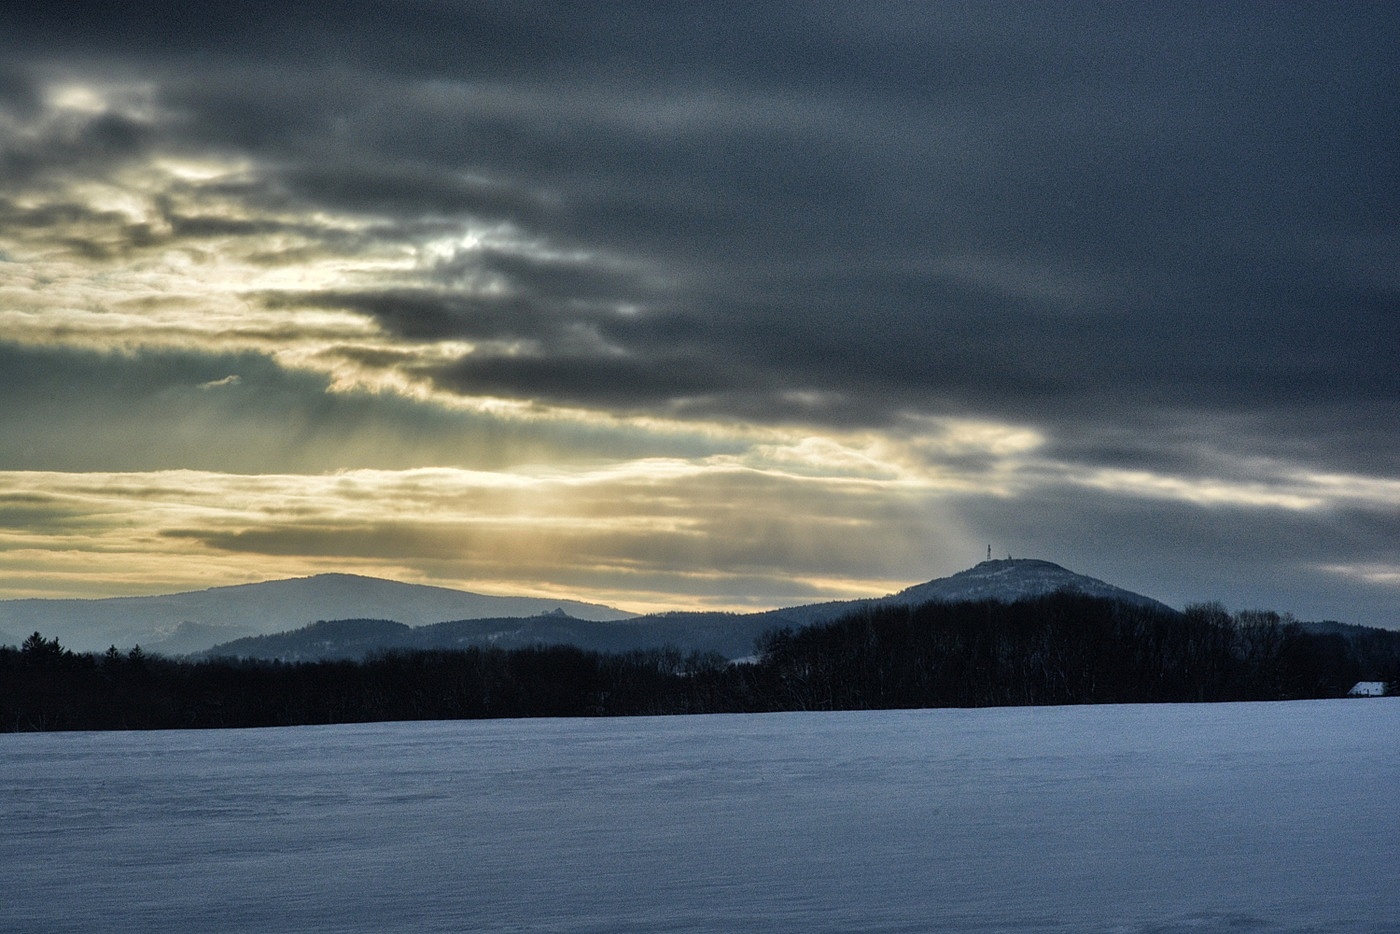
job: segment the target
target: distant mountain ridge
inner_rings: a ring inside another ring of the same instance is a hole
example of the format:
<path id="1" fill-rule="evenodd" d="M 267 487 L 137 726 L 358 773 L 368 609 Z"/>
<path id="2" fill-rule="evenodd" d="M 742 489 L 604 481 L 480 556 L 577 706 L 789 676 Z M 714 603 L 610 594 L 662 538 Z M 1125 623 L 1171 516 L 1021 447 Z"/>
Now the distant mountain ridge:
<path id="1" fill-rule="evenodd" d="M 100 651 L 113 644 L 124 650 L 138 644 L 144 649 L 169 654 L 185 654 L 242 637 L 282 632 L 326 619 L 380 617 L 412 625 L 424 625 L 452 619 L 538 615 L 559 609 L 576 618 L 590 620 L 622 620 L 635 615 L 599 604 L 550 598 L 493 596 L 442 587 L 413 584 L 349 574 L 324 574 L 159 596 L 88 599 L 28 599 L 0 601 L 0 631 L 26 634 L 38 631 L 77 651 Z"/>
<path id="2" fill-rule="evenodd" d="M 571 644 L 604 652 L 671 645 L 686 651 L 713 651 L 735 659 L 751 654 L 756 638 L 770 629 L 828 622 L 865 607 L 976 600 L 1014 602 L 1065 590 L 1175 612 L 1157 601 L 1039 559 L 984 560 L 972 568 L 880 597 L 796 606 L 755 613 L 675 612 L 638 616 L 610 607 L 578 601 L 530 597 L 504 597 L 348 574 L 326 574 L 159 596 L 72 600 L 0 600 L 0 633 L 40 633 L 78 651 L 100 651 L 113 644 L 124 650 L 138 644 L 149 651 L 172 655 L 201 653 L 306 659 L 355 657 L 376 649 Z M 346 626 L 327 626 L 331 621 L 376 621 L 373 632 L 351 636 Z"/>
<path id="3" fill-rule="evenodd" d="M 392 649 L 445 649 L 485 646 L 516 648 L 541 644 L 568 644 L 591 650 L 609 652 L 670 646 L 684 651 L 715 652 L 732 659 L 750 656 L 757 638 L 771 629 L 825 623 L 866 607 L 989 600 L 1010 603 L 1066 590 L 1174 613 L 1170 607 L 1147 597 L 1068 570 L 1051 562 L 1033 559 L 990 560 L 949 577 L 933 580 L 884 597 L 799 606 L 749 614 L 672 612 L 617 620 L 582 620 L 560 610 L 526 617 L 462 619 L 415 626 L 404 625 L 402 618 L 390 613 L 373 620 L 360 613 L 352 619 L 318 623 L 300 630 L 245 638 L 215 646 L 204 654 L 290 660 L 361 657 L 368 651 Z"/>
<path id="4" fill-rule="evenodd" d="M 297 630 L 234 640 L 200 653 L 203 657 L 230 657 L 290 661 L 357 659 L 376 651 L 455 650 L 477 647 L 515 649 L 541 645 L 569 645 L 598 652 L 621 652 L 667 646 L 686 651 L 716 652 L 729 659 L 751 655 L 754 639 L 771 626 L 755 624 L 751 618 L 725 614 L 678 614 L 618 621 L 580 620 L 557 611 L 536 616 L 455 620 L 414 627 L 386 619 L 350 619 L 322 621 Z"/>

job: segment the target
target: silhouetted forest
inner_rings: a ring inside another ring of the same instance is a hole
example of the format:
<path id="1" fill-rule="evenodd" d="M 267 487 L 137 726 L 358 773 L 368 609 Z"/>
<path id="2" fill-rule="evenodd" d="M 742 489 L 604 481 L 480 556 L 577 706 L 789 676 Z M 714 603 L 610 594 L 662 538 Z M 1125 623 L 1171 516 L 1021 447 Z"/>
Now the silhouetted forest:
<path id="1" fill-rule="evenodd" d="M 863 610 L 830 624 L 768 632 L 760 639 L 753 664 L 730 664 L 720 656 L 659 649 L 607 654 L 565 646 L 381 653 L 359 661 L 289 663 L 229 660 L 179 661 L 133 651 L 78 655 L 35 632 L 20 648 L 0 648 L 0 731 L 244 727 L 399 720 L 555 716 L 608 716 L 734 712 L 1144 702 L 1182 702 L 1340 697 L 1358 680 L 1400 681 L 1400 633 L 1371 630 L 1363 640 L 1337 632 L 1313 633 L 1271 612 L 1228 613 L 1217 605 L 1200 605 L 1180 614 L 1067 593 L 1010 604 L 991 602 L 880 607 Z"/>

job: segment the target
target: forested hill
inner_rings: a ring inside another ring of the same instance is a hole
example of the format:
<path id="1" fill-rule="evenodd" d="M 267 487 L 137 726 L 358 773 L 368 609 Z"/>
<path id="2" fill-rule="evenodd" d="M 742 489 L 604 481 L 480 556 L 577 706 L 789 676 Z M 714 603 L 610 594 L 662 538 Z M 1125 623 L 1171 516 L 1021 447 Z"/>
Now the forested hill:
<path id="1" fill-rule="evenodd" d="M 373 652 L 480 648 L 517 649 L 535 646 L 566 645 L 589 651 L 614 653 L 666 647 L 684 652 L 717 653 L 728 660 L 752 655 L 756 639 L 773 625 L 768 620 L 725 613 L 662 614 L 623 621 L 582 620 L 556 611 L 535 616 L 456 620 L 414 627 L 389 620 L 355 619 L 321 621 L 294 631 L 240 639 L 214 647 L 198 656 L 293 661 L 360 659 Z"/>
<path id="2" fill-rule="evenodd" d="M 1400 632 L 1364 645 L 1334 633 L 1311 633 L 1270 613 L 1229 614 L 1210 604 L 1178 612 L 1063 592 L 1026 600 L 868 607 L 833 622 L 765 634 L 753 663 L 731 664 L 719 656 L 662 649 L 603 654 L 567 646 L 390 652 L 355 661 L 287 663 L 228 660 L 178 661 L 139 653 L 76 654 L 35 633 L 18 649 L 0 648 L 0 730 L 95 729 L 263 726 L 407 719 L 610 715 L 1136 702 L 1189 702 L 1340 697 L 1359 680 L 1400 681 Z"/>
<path id="3" fill-rule="evenodd" d="M 1218 604 L 1196 605 L 1182 613 L 1081 594 L 1061 592 L 1015 603 L 987 602 L 875 607 L 824 625 L 769 633 L 759 655 L 794 707 L 842 709 L 868 707 L 1034 705 L 1038 704 L 1258 700 L 1340 697 L 1360 679 L 1400 683 L 1400 631 L 1370 630 L 1373 638 L 1349 639 L 1339 633 L 1317 633 L 1268 610 L 1228 613 Z"/>
<path id="4" fill-rule="evenodd" d="M 291 661 L 355 659 L 375 650 L 454 649 L 478 646 L 521 648 L 536 645 L 569 645 L 591 651 L 616 652 L 669 647 L 685 652 L 717 653 L 731 660 L 752 657 L 756 639 L 770 629 L 826 623 L 852 613 L 884 607 L 915 605 L 928 602 L 953 603 L 985 600 L 1009 603 L 1066 592 L 1112 600 L 1170 615 L 1177 612 L 1157 601 L 1039 559 L 988 560 L 954 575 L 925 582 L 883 597 L 798 606 L 750 614 L 683 612 L 653 614 L 625 620 L 578 619 L 558 609 L 533 616 L 464 619 L 410 627 L 395 618 L 323 620 L 301 629 L 229 641 L 200 654 L 204 657 L 226 656 Z"/>

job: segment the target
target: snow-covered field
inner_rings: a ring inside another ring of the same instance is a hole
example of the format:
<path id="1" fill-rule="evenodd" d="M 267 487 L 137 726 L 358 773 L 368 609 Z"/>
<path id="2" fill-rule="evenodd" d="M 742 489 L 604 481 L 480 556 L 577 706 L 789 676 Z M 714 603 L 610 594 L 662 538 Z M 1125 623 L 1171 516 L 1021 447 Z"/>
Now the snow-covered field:
<path id="1" fill-rule="evenodd" d="M 0 735 L 0 929 L 7 931 L 587 931 L 1207 932 L 1212 931 L 1400 932 L 1400 699 L 1300 703 L 919 711 L 636 719 L 403 723 L 280 730 Z"/>

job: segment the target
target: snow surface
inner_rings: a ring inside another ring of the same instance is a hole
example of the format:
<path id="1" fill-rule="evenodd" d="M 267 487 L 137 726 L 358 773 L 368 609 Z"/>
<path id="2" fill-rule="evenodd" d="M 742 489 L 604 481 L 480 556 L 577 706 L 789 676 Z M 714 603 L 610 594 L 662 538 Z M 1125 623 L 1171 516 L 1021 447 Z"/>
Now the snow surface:
<path id="1" fill-rule="evenodd" d="M 78 931 L 901 932 L 1400 932 L 1400 698 L 1367 702 L 1071 707 L 616 719 L 401 723 L 271 730 L 0 735 L 0 931 Z"/>

